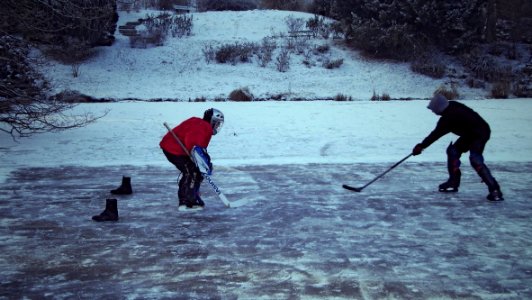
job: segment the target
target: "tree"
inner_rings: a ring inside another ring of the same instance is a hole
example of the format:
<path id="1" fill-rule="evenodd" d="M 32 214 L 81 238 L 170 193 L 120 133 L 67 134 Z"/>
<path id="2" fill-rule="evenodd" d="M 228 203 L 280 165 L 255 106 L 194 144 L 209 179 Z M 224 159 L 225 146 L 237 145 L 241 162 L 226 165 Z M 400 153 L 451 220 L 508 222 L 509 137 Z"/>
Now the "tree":
<path id="1" fill-rule="evenodd" d="M 80 42 L 89 46 L 102 45 L 108 45 L 112 43 L 118 17 L 115 0 L 3 0 L 0 16 L 4 20 L 0 24 L 0 29 L 12 34 L 21 34 L 27 39 L 49 44 L 63 44 L 76 39 Z"/>
<path id="2" fill-rule="evenodd" d="M 54 100 L 51 96 L 48 82 L 35 68 L 29 56 L 29 40 L 34 45 L 59 50 L 63 58 L 85 59 L 80 53 L 87 53 L 92 46 L 112 44 L 118 18 L 115 0 L 3 0 L 0 15 L 0 131 L 9 134 L 15 139 L 19 137 L 26 137 L 36 133 L 55 131 L 84 126 L 102 117 L 90 114 L 78 115 L 70 113 L 75 104 Z"/>
<path id="3" fill-rule="evenodd" d="M 486 6 L 486 0 L 465 0 L 449 1 L 427 0 L 335 0 L 332 5 L 331 15 L 349 25 L 346 31 L 346 37 L 358 48 L 377 56 L 399 59 L 407 59 L 418 55 L 430 46 L 434 45 L 448 52 L 458 52 L 466 50 L 470 45 L 482 41 L 486 28 L 486 15 L 490 8 Z"/>
<path id="4" fill-rule="evenodd" d="M 13 139 L 30 136 L 37 133 L 66 130 L 72 128 L 84 126 L 102 117 L 89 114 L 76 115 L 68 112 L 73 108 L 75 104 L 52 100 L 48 95 L 49 85 L 44 77 L 35 70 L 28 56 L 30 49 L 26 41 L 3 33 L 0 39 L 0 92 L 0 131 L 11 135 Z"/>

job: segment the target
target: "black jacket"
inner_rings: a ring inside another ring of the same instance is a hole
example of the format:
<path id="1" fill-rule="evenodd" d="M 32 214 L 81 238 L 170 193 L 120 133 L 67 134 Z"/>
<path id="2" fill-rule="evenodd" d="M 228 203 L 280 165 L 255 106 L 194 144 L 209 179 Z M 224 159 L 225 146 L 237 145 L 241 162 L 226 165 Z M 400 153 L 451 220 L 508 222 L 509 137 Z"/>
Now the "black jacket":
<path id="1" fill-rule="evenodd" d="M 490 136 L 490 128 L 488 124 L 480 115 L 470 108 L 463 104 L 455 101 L 450 101 L 448 107 L 443 111 L 435 129 L 422 141 L 421 145 L 426 148 L 443 136 L 449 133 L 453 133 L 459 136 L 470 140 L 483 139 L 488 140 Z"/>

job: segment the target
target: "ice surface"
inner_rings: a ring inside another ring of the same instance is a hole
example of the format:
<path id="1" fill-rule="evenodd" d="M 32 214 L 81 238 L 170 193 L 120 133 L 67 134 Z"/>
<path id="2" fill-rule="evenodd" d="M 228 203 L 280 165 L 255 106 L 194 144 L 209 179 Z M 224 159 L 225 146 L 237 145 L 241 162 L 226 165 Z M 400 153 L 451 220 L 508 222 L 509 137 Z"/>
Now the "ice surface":
<path id="1" fill-rule="evenodd" d="M 493 173 L 500 181 L 507 200 L 498 204 L 485 201 L 487 190 L 470 168 L 464 168 L 462 188 L 458 194 L 444 194 L 436 192 L 437 184 L 447 176 L 443 163 L 418 163 L 406 162 L 360 193 L 353 193 L 341 188 L 341 183 L 362 184 L 387 168 L 389 164 L 314 164 L 249 166 L 220 168 L 215 178 L 220 187 L 231 201 L 248 201 L 238 208 L 226 208 L 207 184 L 202 189 L 207 209 L 191 213 L 177 212 L 176 187 L 177 171 L 170 167 L 93 167 L 27 168 L 18 170 L 0 187 L 2 224 L 0 234 L 1 298 L 36 298 L 40 297 L 94 299 L 112 298 L 235 299 L 524 299 L 532 297 L 532 270 L 530 218 L 531 177 L 522 175 L 532 171 L 532 163 L 497 163 L 491 165 Z M 90 217 L 103 211 L 110 190 L 119 185 L 123 171 L 131 174 L 134 194 L 117 198 L 120 220 L 115 223 L 95 223 Z"/>

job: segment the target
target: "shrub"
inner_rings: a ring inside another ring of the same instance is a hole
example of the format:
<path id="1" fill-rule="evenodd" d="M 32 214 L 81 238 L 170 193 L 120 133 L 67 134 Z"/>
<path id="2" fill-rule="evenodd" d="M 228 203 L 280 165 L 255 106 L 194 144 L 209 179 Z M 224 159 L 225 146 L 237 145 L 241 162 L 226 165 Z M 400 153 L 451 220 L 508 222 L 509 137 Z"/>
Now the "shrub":
<path id="1" fill-rule="evenodd" d="M 273 53 L 277 46 L 275 40 L 265 37 L 267 38 L 263 38 L 262 43 L 257 54 L 259 61 L 260 66 L 265 68 L 268 64 L 268 63 L 272 61 Z"/>
<path id="2" fill-rule="evenodd" d="M 371 20 L 366 23 L 362 24 L 353 23 L 351 27 L 350 42 L 361 50 L 368 56 L 379 58 L 390 58 L 400 60 L 409 60 L 414 56 L 419 46 L 413 34 L 409 34 L 408 24 L 396 24 L 387 28 L 381 27 L 376 20 Z"/>
<path id="3" fill-rule="evenodd" d="M 332 26 L 331 26 L 325 22 L 325 18 L 322 16 L 314 15 L 314 17 L 307 20 L 306 24 L 306 28 L 312 32 L 312 36 L 315 38 L 319 36 L 320 36 L 326 40 L 329 36 L 332 30 Z"/>
<path id="4" fill-rule="evenodd" d="M 288 28 L 289 33 L 290 32 L 293 32 L 300 31 L 303 27 L 305 23 L 305 21 L 301 18 L 296 18 L 292 15 L 289 15 L 289 16 L 285 18 L 285 22 Z"/>
<path id="5" fill-rule="evenodd" d="M 434 91 L 434 95 L 439 94 L 443 95 L 444 96 L 449 100 L 453 100 L 458 98 L 459 96 L 459 94 L 456 88 L 455 84 L 451 84 L 451 87 L 449 88 L 443 85 L 439 87 Z"/>
<path id="6" fill-rule="evenodd" d="M 241 11 L 257 9 L 257 5 L 251 1 L 241 0 L 226 0 L 222 1 L 216 0 L 198 0 L 198 7 L 199 11 Z"/>
<path id="7" fill-rule="evenodd" d="M 193 18 L 192 16 L 182 15 L 176 15 L 178 16 L 173 16 L 171 19 L 170 30 L 172 37 L 175 37 L 180 38 L 184 36 L 190 36 L 192 32 L 193 22 Z"/>
<path id="8" fill-rule="evenodd" d="M 392 99 L 388 93 L 384 93 L 381 95 L 379 95 L 374 91 L 373 90 L 373 94 L 370 100 L 373 101 L 388 101 Z"/>
<path id="9" fill-rule="evenodd" d="M 304 5 L 303 4 L 304 1 L 300 0 L 262 0 L 261 2 L 261 6 L 268 9 L 286 10 L 291 11 L 301 11 Z"/>
<path id="10" fill-rule="evenodd" d="M 317 52 L 315 53 L 320 53 L 322 54 L 328 52 L 330 49 L 330 45 L 328 44 L 324 44 L 322 45 L 316 46 L 315 51 Z"/>
<path id="11" fill-rule="evenodd" d="M 242 43 L 236 42 L 233 44 L 226 44 L 219 47 L 216 51 L 215 58 L 218 63 L 230 63 L 234 65 L 238 62 L 249 62 L 254 52 L 257 50 L 258 46 L 253 43 Z"/>
<path id="12" fill-rule="evenodd" d="M 213 44 L 210 43 L 203 46 L 202 51 L 204 55 L 205 59 L 208 64 L 216 59 L 216 52 L 215 48 Z"/>
<path id="13" fill-rule="evenodd" d="M 251 93 L 247 87 L 243 88 L 240 88 L 232 91 L 230 94 L 228 99 L 234 101 L 238 101 L 242 102 L 247 101 L 252 101 L 254 98 L 253 94 Z"/>
<path id="14" fill-rule="evenodd" d="M 508 98 L 511 88 L 510 82 L 502 80 L 493 84 L 491 90 L 491 97 L 494 98 L 502 99 L 504 98 Z"/>
<path id="15" fill-rule="evenodd" d="M 205 96 L 199 96 L 201 97 L 196 97 L 196 98 L 191 101 L 193 102 L 206 102 L 207 100 Z"/>
<path id="16" fill-rule="evenodd" d="M 427 55 L 423 55 L 416 59 L 412 62 L 411 67 L 412 71 L 434 78 L 442 78 L 445 74 L 445 65 L 432 57 Z"/>
<path id="17" fill-rule="evenodd" d="M 290 54 L 288 49 L 284 48 L 285 49 L 282 49 L 278 56 L 276 60 L 276 66 L 278 71 L 280 72 L 284 72 L 288 71 L 290 63 Z"/>
<path id="18" fill-rule="evenodd" d="M 484 81 L 472 77 L 468 77 L 466 80 L 466 84 L 471 88 L 475 88 L 482 89 L 486 87 L 486 85 Z"/>
<path id="19" fill-rule="evenodd" d="M 130 41 L 130 47 L 135 48 L 145 48 L 149 45 L 162 46 L 167 38 L 168 34 L 178 38 L 191 35 L 193 24 L 192 16 L 182 15 L 175 15 L 173 16 L 166 12 L 162 12 L 156 16 L 152 14 L 147 14 L 145 19 L 141 20 L 144 26 L 144 30 L 140 30 L 139 35 L 129 37 Z"/>
<path id="20" fill-rule="evenodd" d="M 482 50 L 476 49 L 469 54 L 462 57 L 464 65 L 476 78 L 488 81 L 489 82 L 496 82 L 502 78 L 506 80 L 512 77 L 512 72 L 511 67 L 506 66 L 502 66 L 493 56 L 486 54 L 482 53 Z"/>
<path id="21" fill-rule="evenodd" d="M 335 101 L 352 101 L 352 97 L 350 96 L 348 96 L 340 93 L 336 95 L 333 99 Z"/>
<path id="22" fill-rule="evenodd" d="M 327 69 L 332 69 L 339 68 L 343 63 L 343 59 L 328 60 L 328 59 L 323 63 L 323 67 Z"/>

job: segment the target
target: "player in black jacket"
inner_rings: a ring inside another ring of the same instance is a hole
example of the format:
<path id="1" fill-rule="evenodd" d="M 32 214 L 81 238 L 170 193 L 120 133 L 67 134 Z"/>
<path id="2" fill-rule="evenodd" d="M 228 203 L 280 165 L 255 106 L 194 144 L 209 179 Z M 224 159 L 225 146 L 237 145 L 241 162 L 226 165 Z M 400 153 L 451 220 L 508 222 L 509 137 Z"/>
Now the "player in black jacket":
<path id="1" fill-rule="evenodd" d="M 435 129 L 420 143 L 415 146 L 413 150 L 413 155 L 419 155 L 426 148 L 441 137 L 449 133 L 453 133 L 459 136 L 458 140 L 448 146 L 447 151 L 449 179 L 438 187 L 440 192 L 457 192 L 460 184 L 461 175 L 460 168 L 460 156 L 467 151 L 471 152 L 469 158 L 472 166 L 481 178 L 487 185 L 489 190 L 488 200 L 493 201 L 499 201 L 504 200 L 499 185 L 484 162 L 483 153 L 486 144 L 490 137 L 490 128 L 486 121 L 477 113 L 470 108 L 463 104 L 455 101 L 448 101 L 443 95 L 437 94 L 431 100 L 428 106 L 435 114 L 441 116 Z"/>

